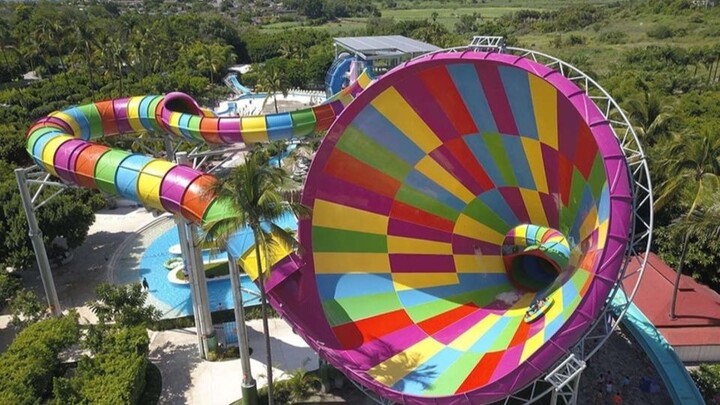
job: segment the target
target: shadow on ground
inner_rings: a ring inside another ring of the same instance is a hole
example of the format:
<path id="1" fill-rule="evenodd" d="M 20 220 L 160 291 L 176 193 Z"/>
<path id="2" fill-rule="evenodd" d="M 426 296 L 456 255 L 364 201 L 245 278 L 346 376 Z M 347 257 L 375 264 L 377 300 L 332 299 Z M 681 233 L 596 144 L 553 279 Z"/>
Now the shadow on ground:
<path id="1" fill-rule="evenodd" d="M 182 404 L 187 402 L 184 394 L 189 391 L 191 384 L 191 374 L 194 368 L 199 364 L 200 360 L 198 356 L 197 346 L 194 344 L 188 344 L 176 346 L 170 342 L 167 342 L 161 346 L 157 347 L 150 353 L 149 358 L 160 370 L 162 377 L 162 390 L 158 404 Z M 194 332 L 185 332 L 194 335 Z"/>

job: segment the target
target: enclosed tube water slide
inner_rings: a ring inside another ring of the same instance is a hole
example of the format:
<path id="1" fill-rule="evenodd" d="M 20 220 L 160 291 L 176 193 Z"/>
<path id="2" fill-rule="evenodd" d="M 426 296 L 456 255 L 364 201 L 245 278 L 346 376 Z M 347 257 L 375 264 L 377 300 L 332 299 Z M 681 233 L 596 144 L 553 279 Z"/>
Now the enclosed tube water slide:
<path id="1" fill-rule="evenodd" d="M 180 93 L 108 101 L 62 110 L 38 121 L 28 132 L 27 149 L 40 167 L 68 182 L 133 199 L 149 207 L 182 215 L 198 224 L 232 214 L 228 203 L 205 196 L 213 177 L 191 168 L 91 143 L 104 136 L 146 130 L 170 133 L 190 140 L 211 143 L 264 142 L 328 130 L 304 184 L 302 202 L 313 209 L 312 217 L 299 223 L 299 239 L 305 250 L 301 257 L 293 253 L 278 262 L 267 284 L 270 303 L 322 357 L 384 400 L 413 404 L 446 404 L 487 403 L 513 395 L 550 371 L 596 324 L 622 273 L 633 227 L 633 185 L 627 161 L 611 124 L 583 89 L 558 72 L 532 60 L 508 54 L 470 51 L 437 53 L 405 63 L 371 84 L 365 75 L 328 104 L 293 113 L 237 118 L 205 117 L 192 99 Z M 547 311 L 528 323 L 524 318 L 539 300 L 548 303 Z"/>
<path id="2" fill-rule="evenodd" d="M 357 59 L 346 54 L 341 54 L 333 63 L 328 70 L 325 83 L 326 89 L 326 95 L 329 97 L 341 91 L 343 87 L 344 82 L 348 80 L 347 74 L 351 69 L 352 65 L 356 63 Z"/>

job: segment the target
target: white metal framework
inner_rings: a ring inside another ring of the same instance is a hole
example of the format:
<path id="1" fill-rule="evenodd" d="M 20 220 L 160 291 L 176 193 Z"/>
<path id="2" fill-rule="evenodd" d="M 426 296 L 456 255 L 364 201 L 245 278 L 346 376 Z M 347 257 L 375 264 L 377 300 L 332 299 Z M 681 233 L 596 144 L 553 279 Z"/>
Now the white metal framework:
<path id="1" fill-rule="evenodd" d="M 504 51 L 506 44 L 505 38 L 501 36 L 474 36 L 469 46 L 470 47 L 477 50 L 488 50 L 490 49 Z"/>
<path id="2" fill-rule="evenodd" d="M 496 36 L 475 36 L 470 45 L 437 51 L 413 59 L 432 58 L 435 54 L 447 52 L 463 53 L 477 51 L 506 53 L 527 58 L 555 70 L 582 89 L 595 103 L 611 126 L 622 147 L 632 180 L 633 188 L 633 220 L 623 264 L 600 314 L 586 334 L 543 376 L 517 392 L 505 398 L 502 404 L 532 403 L 551 393 L 551 403 L 576 404 L 580 375 L 587 362 L 609 338 L 624 316 L 636 293 L 646 266 L 651 244 L 653 224 L 653 206 L 652 187 L 647 159 L 640 142 L 626 114 L 604 88 L 586 74 L 574 66 L 557 58 L 538 51 L 506 46 L 504 38 Z M 377 402 L 384 405 L 389 403 L 364 388 L 360 389 Z M 637 275 L 635 285 L 628 289 L 623 285 L 623 281 Z M 631 272 L 627 271 L 630 260 L 636 260 L 640 265 Z M 613 301 L 619 290 L 626 294 L 627 300 Z"/>

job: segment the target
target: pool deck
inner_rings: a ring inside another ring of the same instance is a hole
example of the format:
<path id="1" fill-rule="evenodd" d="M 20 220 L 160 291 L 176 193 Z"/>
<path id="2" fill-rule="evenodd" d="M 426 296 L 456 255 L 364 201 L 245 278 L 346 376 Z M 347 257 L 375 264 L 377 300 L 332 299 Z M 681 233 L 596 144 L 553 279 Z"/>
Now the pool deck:
<path id="1" fill-rule="evenodd" d="M 241 361 L 238 359 L 214 362 L 200 361 L 198 357 L 197 340 L 194 328 L 183 329 L 151 333 L 150 358 L 159 368 L 163 377 L 163 387 L 159 404 L 191 404 L 226 405 L 241 398 Z M 271 346 L 274 365 L 273 374 L 275 380 L 287 378 L 287 372 L 301 368 L 312 370 L 318 369 L 318 356 L 301 338 L 293 333 L 289 325 L 280 319 L 269 319 Z M 266 385 L 265 347 L 261 320 L 248 321 L 248 330 L 250 345 L 253 349 L 251 356 L 251 370 L 259 388 Z"/>

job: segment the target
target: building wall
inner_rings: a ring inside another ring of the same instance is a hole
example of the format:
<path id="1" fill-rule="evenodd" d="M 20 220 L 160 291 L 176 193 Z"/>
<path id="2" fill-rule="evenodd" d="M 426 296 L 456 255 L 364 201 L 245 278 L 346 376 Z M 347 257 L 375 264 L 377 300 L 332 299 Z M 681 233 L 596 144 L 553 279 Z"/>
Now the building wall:
<path id="1" fill-rule="evenodd" d="M 707 345 L 705 346 L 675 346 L 674 348 L 677 354 L 684 363 L 695 363 L 716 362 L 720 362 L 720 345 Z"/>

